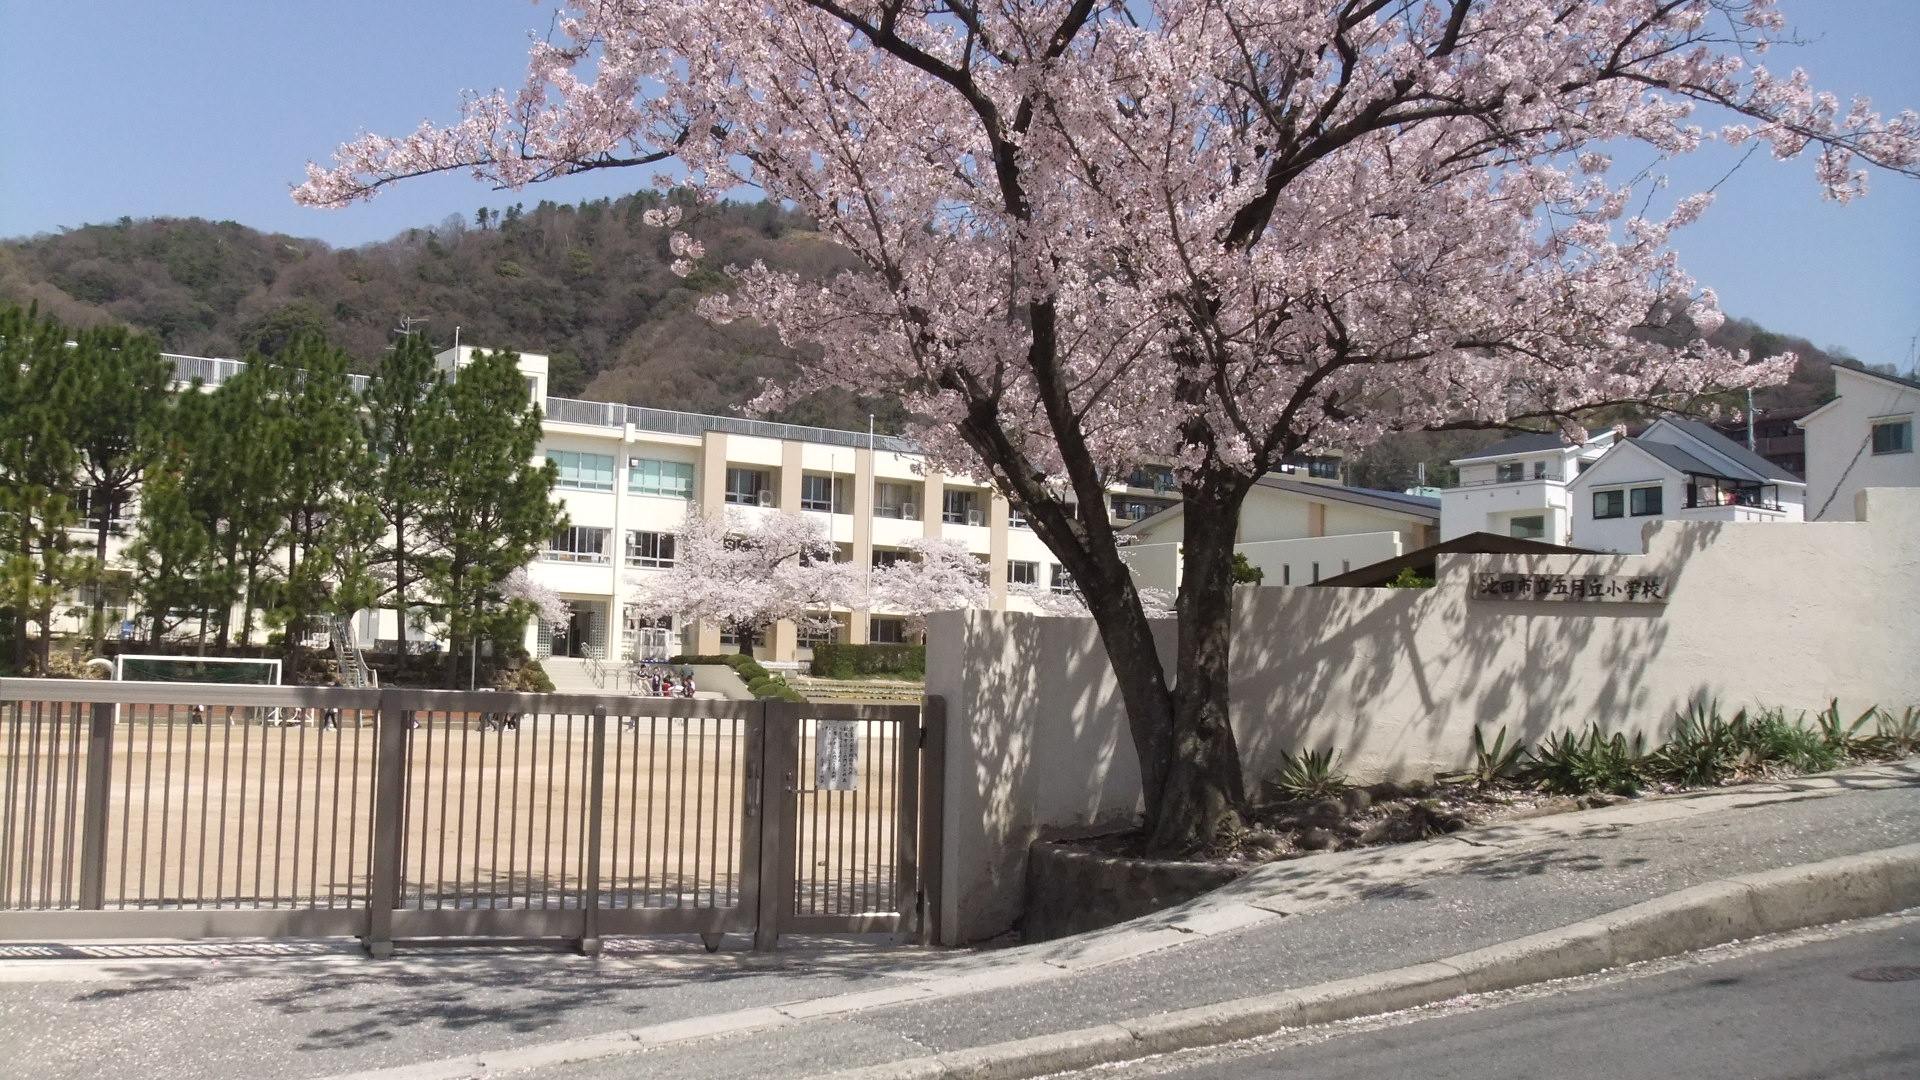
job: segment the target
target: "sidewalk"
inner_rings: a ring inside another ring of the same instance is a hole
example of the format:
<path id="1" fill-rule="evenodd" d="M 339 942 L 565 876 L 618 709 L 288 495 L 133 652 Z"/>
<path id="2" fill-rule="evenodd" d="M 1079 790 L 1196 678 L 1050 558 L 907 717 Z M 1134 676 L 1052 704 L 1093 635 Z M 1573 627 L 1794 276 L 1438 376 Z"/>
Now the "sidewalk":
<path id="1" fill-rule="evenodd" d="M 550 954 L 422 955 L 378 965 L 346 953 L 250 958 L 227 952 L 216 959 L 10 959 L 0 963 L 0 1074 L 44 1077 L 328 1077 L 374 1071 L 391 1079 L 507 1075 L 572 1080 L 594 1077 L 795 1078 L 896 1062 L 893 1075 L 940 1075 L 930 1056 L 1056 1035 L 1417 965 L 1551 930 L 1709 882 L 1920 842 L 1920 765 L 1907 764 L 1667 798 L 1474 830 L 1428 843 L 1320 856 L 1272 865 L 1192 904 L 1091 935 L 997 952 L 949 952 L 798 942 L 775 955 L 705 954 L 692 942 L 639 942 L 597 960 Z"/>

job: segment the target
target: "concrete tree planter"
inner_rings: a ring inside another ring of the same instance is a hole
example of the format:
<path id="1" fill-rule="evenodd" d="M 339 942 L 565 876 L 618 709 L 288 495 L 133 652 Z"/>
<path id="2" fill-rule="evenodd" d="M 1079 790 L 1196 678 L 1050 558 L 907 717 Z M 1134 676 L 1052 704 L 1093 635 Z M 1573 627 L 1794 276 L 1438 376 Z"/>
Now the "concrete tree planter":
<path id="1" fill-rule="evenodd" d="M 1029 847 L 1023 939 L 1028 942 L 1043 941 L 1106 927 L 1185 902 L 1237 879 L 1252 867 L 1214 862 L 1189 862 L 1121 856 L 1096 851 L 1083 844 L 1037 841 Z"/>

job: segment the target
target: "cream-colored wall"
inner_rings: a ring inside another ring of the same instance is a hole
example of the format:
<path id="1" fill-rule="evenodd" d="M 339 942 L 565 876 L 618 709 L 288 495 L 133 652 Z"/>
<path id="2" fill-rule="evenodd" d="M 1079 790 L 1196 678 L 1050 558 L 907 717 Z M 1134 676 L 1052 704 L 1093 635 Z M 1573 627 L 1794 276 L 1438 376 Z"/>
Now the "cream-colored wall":
<path id="1" fill-rule="evenodd" d="M 1476 724 L 1527 742 L 1594 723 L 1659 739 L 1671 729 L 1673 714 L 1694 699 L 1717 698 L 1728 711 L 1753 703 L 1815 710 L 1837 695 L 1844 711 L 1920 703 L 1920 544 L 1920 489 L 1877 489 L 1867 494 L 1868 519 L 1859 523 L 1786 523 L 1757 528 L 1721 523 L 1658 523 L 1645 556 L 1443 556 L 1437 587 L 1423 590 L 1292 588 L 1242 589 L 1236 599 L 1231 713 L 1250 780 L 1271 771 L 1283 750 L 1337 748 L 1343 769 L 1360 781 L 1425 776 L 1467 765 Z M 1026 845 L 1046 831 L 1137 812 L 1137 768 L 1111 672 L 1090 621 L 979 611 L 938 615 L 930 623 L 927 692 L 948 699 L 945 926 L 955 942 L 999 934 L 1018 913 Z M 1663 574 L 1672 584 L 1669 604 L 1592 606 L 1470 600 L 1467 583 L 1473 571 Z"/>

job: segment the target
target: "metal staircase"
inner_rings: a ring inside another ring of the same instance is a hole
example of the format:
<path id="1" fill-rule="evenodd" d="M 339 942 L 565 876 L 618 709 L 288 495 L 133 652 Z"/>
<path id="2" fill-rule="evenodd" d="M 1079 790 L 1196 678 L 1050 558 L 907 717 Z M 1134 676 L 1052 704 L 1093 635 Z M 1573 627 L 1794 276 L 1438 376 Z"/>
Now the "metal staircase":
<path id="1" fill-rule="evenodd" d="M 329 631 L 338 668 L 340 685 L 344 687 L 361 688 L 378 685 L 376 673 L 372 671 L 355 639 L 350 618 L 335 614 L 330 620 Z"/>

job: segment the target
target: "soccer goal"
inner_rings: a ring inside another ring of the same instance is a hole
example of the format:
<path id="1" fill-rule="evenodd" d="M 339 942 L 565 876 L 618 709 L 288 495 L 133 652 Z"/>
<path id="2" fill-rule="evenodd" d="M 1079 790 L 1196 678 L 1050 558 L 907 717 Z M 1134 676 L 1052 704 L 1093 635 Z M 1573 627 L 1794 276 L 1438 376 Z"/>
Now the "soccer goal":
<path id="1" fill-rule="evenodd" d="M 125 681 L 182 682 L 240 685 L 281 685 L 282 661 L 277 659 L 231 658 L 148 655 L 120 655 L 115 662 L 115 679 Z M 270 725 L 303 724 L 309 719 L 308 710 L 289 707 L 260 707 L 246 710 L 246 715 Z M 195 705 L 196 723 L 204 709 Z"/>

